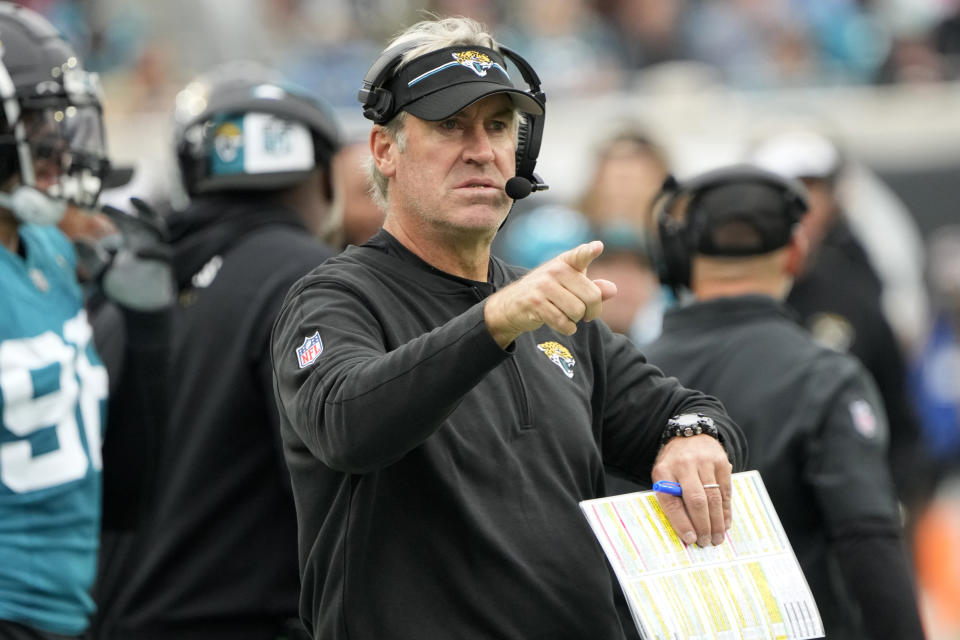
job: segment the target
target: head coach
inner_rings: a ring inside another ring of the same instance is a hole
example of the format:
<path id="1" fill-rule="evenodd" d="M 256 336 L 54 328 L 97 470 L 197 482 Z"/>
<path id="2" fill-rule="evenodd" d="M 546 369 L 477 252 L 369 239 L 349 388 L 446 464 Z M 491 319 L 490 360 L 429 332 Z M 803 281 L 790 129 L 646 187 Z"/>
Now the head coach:
<path id="1" fill-rule="evenodd" d="M 301 615 L 316 639 L 494 638 L 525 639 L 623 638 L 608 567 L 577 503 L 604 494 L 604 463 L 642 480 L 672 480 L 682 483 L 685 497 L 663 496 L 663 507 L 680 537 L 700 545 L 721 544 L 730 518 L 730 472 L 743 462 L 742 436 L 716 400 L 663 376 L 626 340 L 595 319 L 616 286 L 586 276 L 587 265 L 603 250 L 600 242 L 583 244 L 526 273 L 491 256 L 490 245 L 514 200 L 545 187 L 533 172 L 546 103 L 534 70 L 469 19 L 454 18 L 417 23 L 393 41 L 367 73 L 359 97 L 371 121 L 372 181 L 387 215 L 382 230 L 363 246 L 350 248 L 304 277 L 291 289 L 273 331 L 272 350 L 278 403 L 300 526 Z M 671 417 L 690 415 L 698 428 L 678 431 Z M 509 75 L 513 67 L 528 87 L 518 89 Z"/>

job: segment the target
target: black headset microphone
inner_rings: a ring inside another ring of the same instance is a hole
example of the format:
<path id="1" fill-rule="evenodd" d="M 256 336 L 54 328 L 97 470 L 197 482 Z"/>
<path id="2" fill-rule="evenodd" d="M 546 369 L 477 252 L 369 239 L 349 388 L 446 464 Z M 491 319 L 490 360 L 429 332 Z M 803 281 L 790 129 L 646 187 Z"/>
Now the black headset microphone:
<path id="1" fill-rule="evenodd" d="M 549 189 L 548 185 L 537 182 L 536 183 L 524 177 L 519 176 L 515 176 L 506 181 L 505 188 L 506 195 L 514 200 L 519 200 L 525 198 L 534 191 Z"/>

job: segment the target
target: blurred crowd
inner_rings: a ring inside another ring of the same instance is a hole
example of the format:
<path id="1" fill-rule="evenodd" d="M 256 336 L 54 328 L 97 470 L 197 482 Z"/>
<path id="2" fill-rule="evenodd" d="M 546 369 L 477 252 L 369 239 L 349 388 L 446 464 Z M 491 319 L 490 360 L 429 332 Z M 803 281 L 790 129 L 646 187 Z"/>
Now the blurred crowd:
<path id="1" fill-rule="evenodd" d="M 67 34 L 92 69 L 108 75 L 135 71 L 141 98 L 149 98 L 171 79 L 176 83 L 224 59 L 254 57 L 273 65 L 304 87 L 323 87 L 325 97 L 335 106 L 354 104 L 356 77 L 361 77 L 380 43 L 412 19 L 430 12 L 440 15 L 468 15 L 486 24 L 500 41 L 509 42 L 533 65 L 554 96 L 631 88 L 642 72 L 661 65 L 688 62 L 703 64 L 729 87 L 764 88 L 934 82 L 960 77 L 960 4 L 952 0 L 577 0 L 291 0 L 208 0 L 155 3 L 112 0 L 34 0 L 23 3 L 46 15 Z"/>
<path id="2" fill-rule="evenodd" d="M 334 107 L 355 108 L 358 83 L 388 37 L 426 11 L 441 15 L 468 15 L 485 23 L 498 40 L 510 44 L 536 68 L 550 99 L 635 89 L 646 72 L 690 62 L 733 89 L 765 89 L 944 82 L 960 80 L 960 0 L 386 0 L 168 0 L 158 3 L 111 0 L 36 0 L 22 3 L 44 14 L 66 34 L 91 69 L 104 75 L 108 108 L 123 113 L 172 109 L 175 91 L 197 72 L 223 60 L 252 59 L 271 64 L 294 83 L 317 91 Z M 900 462 L 899 478 L 915 478 L 916 486 L 903 487 L 913 539 L 917 571 L 931 639 L 960 633 L 960 492 L 960 226 L 944 227 L 928 245 L 922 241 L 911 212 L 868 169 L 825 136 L 822 147 L 795 146 L 789 157 L 810 166 L 778 166 L 795 179 L 829 181 L 832 216 L 821 237 L 839 220 L 863 252 L 893 343 L 871 347 L 896 356 L 896 385 L 905 398 L 916 424 L 916 450 Z M 493 249 L 510 262 L 532 268 L 558 253 L 598 237 L 607 249 L 591 268 L 591 276 L 616 281 L 620 294 L 603 308 L 607 324 L 642 345 L 658 337 L 663 312 L 677 295 L 660 284 L 652 242 L 652 206 L 663 182 L 674 170 L 668 141 L 638 125 L 623 128 L 595 144 L 587 186 L 574 198 L 537 196 L 516 206 Z M 343 218 L 339 246 L 362 243 L 378 229 L 382 214 L 370 201 L 365 186 L 365 142 L 354 140 L 339 152 L 333 169 Z M 856 352 L 847 325 L 831 321 L 811 330 L 827 345 Z M 888 214 L 878 224 L 877 210 Z"/>

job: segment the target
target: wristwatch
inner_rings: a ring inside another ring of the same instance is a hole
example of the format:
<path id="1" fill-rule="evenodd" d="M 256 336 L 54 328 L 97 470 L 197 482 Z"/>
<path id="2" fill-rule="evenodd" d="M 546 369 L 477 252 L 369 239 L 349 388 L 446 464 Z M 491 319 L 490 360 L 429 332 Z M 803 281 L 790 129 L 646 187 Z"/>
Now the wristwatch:
<path id="1" fill-rule="evenodd" d="M 667 425 L 661 436 L 661 446 L 676 437 L 691 437 L 696 435 L 705 434 L 715 438 L 722 443 L 723 439 L 713 419 L 700 413 L 677 414 L 667 421 Z"/>

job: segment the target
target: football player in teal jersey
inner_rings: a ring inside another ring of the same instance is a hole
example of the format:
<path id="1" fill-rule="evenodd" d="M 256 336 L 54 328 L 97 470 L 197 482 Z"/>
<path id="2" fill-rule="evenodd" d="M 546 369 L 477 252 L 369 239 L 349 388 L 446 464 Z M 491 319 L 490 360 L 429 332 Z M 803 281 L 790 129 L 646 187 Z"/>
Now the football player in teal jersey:
<path id="1" fill-rule="evenodd" d="M 55 226 L 70 202 L 83 208 L 95 204 L 107 167 L 98 84 L 94 75 L 86 72 L 68 43 L 40 14 L 4 1 L 0 5 L 0 639 L 33 640 L 81 637 L 94 607 L 89 594 L 95 573 L 101 502 L 101 448 L 107 392 L 107 374 L 94 349 L 75 270 L 74 246 Z"/>

